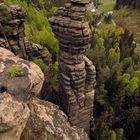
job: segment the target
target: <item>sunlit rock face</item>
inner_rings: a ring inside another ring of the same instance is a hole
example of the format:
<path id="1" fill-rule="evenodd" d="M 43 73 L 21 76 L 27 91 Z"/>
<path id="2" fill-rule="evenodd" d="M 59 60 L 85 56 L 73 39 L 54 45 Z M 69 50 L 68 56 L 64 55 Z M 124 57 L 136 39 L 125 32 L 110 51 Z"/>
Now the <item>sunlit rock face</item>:
<path id="1" fill-rule="evenodd" d="M 59 41 L 59 46 L 60 50 L 59 55 L 59 65 L 60 87 L 60 106 L 68 116 L 69 120 L 72 125 L 75 125 L 84 128 L 88 133 L 90 126 L 90 122 L 92 114 L 93 107 L 94 93 L 94 87 L 96 83 L 95 78 L 96 73 L 95 68 L 92 63 L 84 54 L 86 50 L 87 45 L 89 45 L 91 34 L 91 32 L 88 24 L 85 20 L 85 13 L 89 5 L 89 0 L 71 0 L 71 2 L 66 4 L 65 7 L 60 7 L 56 13 L 55 13 L 54 17 L 50 18 L 50 22 L 52 26 L 54 32 Z"/>
<path id="2" fill-rule="evenodd" d="M 8 93 L 6 92 L 2 92 L 4 93 L 0 93 L 0 140 L 20 140 L 20 137 L 22 132 L 25 127 L 30 114 L 30 111 L 27 105 L 16 100 Z"/>
<path id="3" fill-rule="evenodd" d="M 21 101 L 27 101 L 29 97 L 34 96 L 36 96 L 40 94 L 40 89 L 41 91 L 44 80 L 44 75 L 40 68 L 35 64 L 33 63 L 17 57 L 13 53 L 6 49 L 0 47 L 0 84 L 1 92 L 4 90 L 11 94 L 12 95 L 17 99 Z"/>

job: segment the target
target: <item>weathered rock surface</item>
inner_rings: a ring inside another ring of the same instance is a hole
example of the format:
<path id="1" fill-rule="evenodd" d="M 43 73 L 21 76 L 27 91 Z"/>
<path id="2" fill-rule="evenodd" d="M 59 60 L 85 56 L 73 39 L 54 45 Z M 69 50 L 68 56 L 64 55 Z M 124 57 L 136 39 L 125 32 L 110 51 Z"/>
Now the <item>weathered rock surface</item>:
<path id="1" fill-rule="evenodd" d="M 26 16 L 26 13 L 17 5 L 12 5 L 9 7 L 8 7 L 4 4 L 0 2 L 0 11 L 2 11 L 0 14 L 0 47 L 6 48 L 13 52 L 13 53 L 21 58 L 32 60 L 36 57 L 40 57 L 44 62 L 47 65 L 51 63 L 49 60 L 49 55 L 47 51 L 45 51 L 45 47 L 42 46 L 38 44 L 36 44 L 29 42 L 29 41 L 25 35 L 24 28 L 24 24 Z"/>
<path id="2" fill-rule="evenodd" d="M 31 115 L 28 122 L 27 129 L 29 131 L 29 135 L 28 138 L 34 140 L 50 140 L 48 139 L 57 140 L 88 140 L 88 136 L 87 135 L 84 131 L 83 129 L 80 129 L 76 127 L 72 127 L 68 121 L 67 118 L 67 117 L 62 111 L 61 112 L 57 106 L 49 102 L 42 101 L 38 99 L 33 99 L 28 105 L 30 109 L 31 113 Z"/>
<path id="3" fill-rule="evenodd" d="M 83 131 L 85 130 L 74 127 L 72 127 L 68 121 L 66 116 L 57 106 L 45 101 L 42 101 L 34 97 L 35 96 L 40 93 L 41 88 L 44 80 L 44 76 L 42 72 L 39 67 L 32 63 L 28 61 L 19 58 L 12 53 L 8 50 L 0 47 L 0 140 L 19 140 L 22 138 L 25 140 L 47 140 L 51 139 L 56 140 L 88 140 L 88 135 Z M 22 74 L 14 77 L 13 78 L 10 74 L 8 70 L 12 65 L 20 66 Z M 31 93 L 32 97 L 28 101 L 28 97 Z M 26 104 L 21 101 L 26 101 Z M 22 137 L 21 135 L 22 132 Z"/>
<path id="4" fill-rule="evenodd" d="M 14 96 L 18 99 L 24 101 L 26 101 L 32 94 L 35 96 L 37 96 L 39 94 L 43 84 L 44 80 L 44 75 L 41 70 L 37 65 L 33 63 L 19 58 L 12 53 L 6 49 L 0 47 L 0 86 L 5 88 L 6 91 Z M 18 75 L 14 75 L 15 74 L 19 71 L 19 73 Z"/>
<path id="5" fill-rule="evenodd" d="M 29 109 L 27 105 L 23 103 L 21 103 L 12 98 L 11 95 L 5 92 L 1 94 L 0 95 L 0 140 L 20 140 L 20 136 L 26 124 L 29 117 L 30 113 Z"/>
<path id="6" fill-rule="evenodd" d="M 85 20 L 85 14 L 86 10 L 88 7 L 90 0 L 71 0 L 71 2 L 66 4 L 65 7 L 60 7 L 56 13 L 55 13 L 54 17 L 50 18 L 50 22 L 52 26 L 54 32 L 59 41 L 59 46 L 60 50 L 59 55 L 60 89 L 60 106 L 68 116 L 68 118 L 71 124 L 84 128 L 88 133 L 90 126 L 90 121 L 92 114 L 93 107 L 94 91 L 94 87 L 96 82 L 95 79 L 96 73 L 95 68 L 90 60 L 84 56 L 84 51 L 85 53 L 86 48 L 89 43 L 91 35 L 91 32 L 88 24 Z"/>

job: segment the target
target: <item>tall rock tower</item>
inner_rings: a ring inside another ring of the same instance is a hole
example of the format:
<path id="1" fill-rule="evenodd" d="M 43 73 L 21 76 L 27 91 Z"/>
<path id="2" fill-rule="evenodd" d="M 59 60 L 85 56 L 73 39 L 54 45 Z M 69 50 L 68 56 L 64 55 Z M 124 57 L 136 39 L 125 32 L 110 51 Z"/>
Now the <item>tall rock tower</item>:
<path id="1" fill-rule="evenodd" d="M 92 115 L 93 108 L 94 92 L 94 87 L 96 82 L 95 78 L 96 74 L 95 68 L 90 60 L 84 55 L 87 45 L 89 45 L 91 34 L 91 32 L 88 24 L 85 20 L 85 13 L 90 3 L 90 0 L 71 0 L 71 2 L 66 4 L 65 7 L 60 7 L 56 13 L 55 13 L 54 17 L 50 18 L 50 22 L 52 26 L 54 32 L 59 41 L 59 49 L 60 47 L 59 56 L 59 65 L 60 87 L 60 106 L 68 116 L 69 120 L 71 124 L 83 128 L 88 132 L 90 127 L 90 122 Z"/>
<path id="2" fill-rule="evenodd" d="M 24 33 L 24 25 L 26 14 L 18 5 L 13 5 L 9 7 L 7 7 L 4 3 L 0 3 L 0 36 L 0 46 L 4 48 L 6 48 L 10 50 L 16 55 L 17 55 L 22 58 L 27 58 L 26 53 L 24 41 L 25 34 Z"/>

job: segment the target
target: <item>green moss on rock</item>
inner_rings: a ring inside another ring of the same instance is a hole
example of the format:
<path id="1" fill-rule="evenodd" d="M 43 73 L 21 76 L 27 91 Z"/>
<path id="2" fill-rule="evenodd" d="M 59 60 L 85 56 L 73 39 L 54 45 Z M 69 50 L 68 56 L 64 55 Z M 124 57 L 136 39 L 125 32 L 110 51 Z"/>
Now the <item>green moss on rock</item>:
<path id="1" fill-rule="evenodd" d="M 21 67 L 17 65 L 13 65 L 9 67 L 7 71 L 10 75 L 12 77 L 17 77 L 21 76 L 22 72 L 21 68 L 19 68 Z"/>
<path id="2" fill-rule="evenodd" d="M 48 75 L 48 67 L 43 61 L 41 58 L 36 58 L 32 61 L 39 66 L 45 75 Z"/>

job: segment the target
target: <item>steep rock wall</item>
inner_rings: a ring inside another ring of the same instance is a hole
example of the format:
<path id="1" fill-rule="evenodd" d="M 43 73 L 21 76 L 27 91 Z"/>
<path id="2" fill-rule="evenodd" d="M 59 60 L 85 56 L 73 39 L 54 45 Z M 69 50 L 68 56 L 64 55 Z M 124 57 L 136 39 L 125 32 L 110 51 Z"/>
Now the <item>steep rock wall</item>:
<path id="1" fill-rule="evenodd" d="M 66 116 L 58 107 L 51 103 L 37 99 L 36 96 L 39 95 L 44 81 L 44 76 L 42 72 L 39 67 L 32 63 L 23 59 L 31 59 L 37 56 L 41 57 L 45 63 L 48 63 L 44 60 L 47 58 L 47 54 L 42 54 L 44 47 L 40 45 L 36 44 L 31 44 L 26 37 L 24 33 L 24 24 L 26 14 L 22 10 L 19 6 L 15 5 L 8 7 L 2 3 L 0 3 L 0 11 L 1 9 L 0 18 L 0 22 L 1 26 L 0 31 L 0 140 L 18 140 L 22 139 L 27 140 L 31 139 L 38 140 L 46 140 L 50 139 L 59 140 L 87 140 L 89 139 L 87 135 L 84 130 L 76 127 L 72 127 L 68 121 Z"/>

